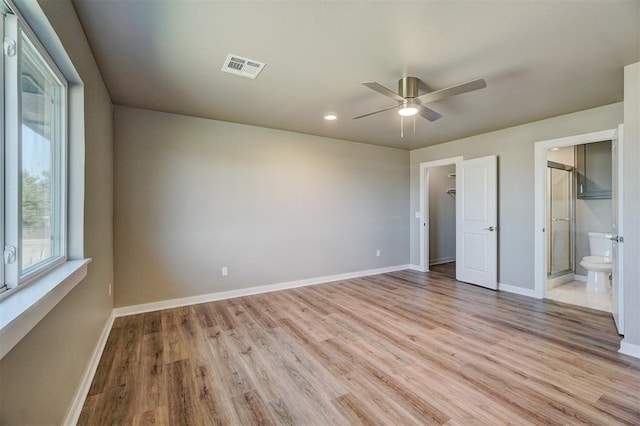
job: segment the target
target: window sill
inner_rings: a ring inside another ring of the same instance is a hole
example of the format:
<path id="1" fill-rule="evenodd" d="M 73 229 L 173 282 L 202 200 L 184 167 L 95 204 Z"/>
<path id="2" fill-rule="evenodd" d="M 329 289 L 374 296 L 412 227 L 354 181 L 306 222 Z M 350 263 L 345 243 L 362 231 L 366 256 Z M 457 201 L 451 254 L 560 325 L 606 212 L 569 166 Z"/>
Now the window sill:
<path id="1" fill-rule="evenodd" d="M 87 275 L 87 266 L 92 259 L 81 259 L 68 261 L 28 285 L 24 288 L 16 289 L 15 293 L 9 295 L 0 301 L 0 360 L 24 337 Z"/>

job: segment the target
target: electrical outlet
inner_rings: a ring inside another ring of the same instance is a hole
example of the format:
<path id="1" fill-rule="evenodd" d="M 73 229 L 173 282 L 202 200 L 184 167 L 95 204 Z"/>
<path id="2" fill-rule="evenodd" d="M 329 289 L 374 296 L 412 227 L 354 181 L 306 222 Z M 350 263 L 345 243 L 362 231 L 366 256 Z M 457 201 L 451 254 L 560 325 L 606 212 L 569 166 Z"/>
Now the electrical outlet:
<path id="1" fill-rule="evenodd" d="M 108 286 L 108 295 L 111 296 L 112 294 L 112 283 L 109 283 Z"/>
<path id="2" fill-rule="evenodd" d="M 221 270 L 221 275 L 224 276 L 228 276 L 228 267 L 222 267 Z"/>
<path id="3" fill-rule="evenodd" d="M 382 252 L 378 249 L 377 251 L 376 249 L 376 256 L 379 257 L 380 257 L 381 253 Z"/>

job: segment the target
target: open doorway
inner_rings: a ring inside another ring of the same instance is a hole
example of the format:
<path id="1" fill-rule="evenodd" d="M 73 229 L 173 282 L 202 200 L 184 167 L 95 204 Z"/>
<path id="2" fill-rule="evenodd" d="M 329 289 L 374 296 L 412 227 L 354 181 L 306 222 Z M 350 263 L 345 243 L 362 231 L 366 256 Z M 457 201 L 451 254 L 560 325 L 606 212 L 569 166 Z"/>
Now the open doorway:
<path id="1" fill-rule="evenodd" d="M 430 238 L 439 234 L 432 233 L 429 217 L 430 208 L 429 203 L 431 192 L 437 191 L 436 195 L 447 196 L 449 202 L 454 200 L 455 226 L 453 230 L 455 242 L 447 240 L 446 244 L 455 247 L 455 280 L 497 290 L 497 236 L 499 227 L 497 221 L 497 155 L 465 160 L 461 157 L 457 157 L 420 164 L 420 212 L 418 216 L 421 220 L 420 235 L 420 268 L 427 273 L 430 269 L 429 264 L 435 264 L 454 260 L 438 253 L 433 256 L 430 252 Z M 455 172 L 447 170 L 445 175 L 449 183 L 442 187 L 430 191 L 430 177 L 439 174 L 435 168 L 455 165 Z M 444 238 L 448 238 L 452 232 L 447 232 Z"/>
<path id="2" fill-rule="evenodd" d="M 536 208 L 535 212 L 536 234 L 536 293 L 541 297 L 611 312 L 622 335 L 624 329 L 621 320 L 623 290 L 621 244 L 619 244 L 622 199 L 618 196 L 622 182 L 619 161 L 622 155 L 622 128 L 551 140 L 536 143 Z"/>
<path id="3" fill-rule="evenodd" d="M 428 222 L 427 226 L 429 246 L 429 252 L 428 266 L 430 271 L 437 272 L 454 279 L 456 275 L 456 197 L 456 169 L 455 164 L 451 164 L 430 168 L 428 170 Z"/>
<path id="4" fill-rule="evenodd" d="M 456 248 L 457 192 L 458 188 L 456 176 L 458 166 L 462 161 L 462 156 L 420 164 L 421 183 L 420 188 L 421 224 L 420 242 L 421 264 L 421 269 L 425 271 L 435 271 L 440 272 L 455 279 L 456 271 Z"/>
<path id="5" fill-rule="evenodd" d="M 612 224 L 612 141 L 608 140 L 549 149 L 547 155 L 547 241 L 546 245 L 547 265 L 547 278 L 545 286 L 546 298 L 562 302 L 611 312 L 611 289 L 609 275 L 611 271 Z M 590 286 L 587 279 L 589 270 L 593 281 Z M 603 273 L 596 276 L 592 265 Z M 587 262 L 587 256 L 591 256 Z"/>

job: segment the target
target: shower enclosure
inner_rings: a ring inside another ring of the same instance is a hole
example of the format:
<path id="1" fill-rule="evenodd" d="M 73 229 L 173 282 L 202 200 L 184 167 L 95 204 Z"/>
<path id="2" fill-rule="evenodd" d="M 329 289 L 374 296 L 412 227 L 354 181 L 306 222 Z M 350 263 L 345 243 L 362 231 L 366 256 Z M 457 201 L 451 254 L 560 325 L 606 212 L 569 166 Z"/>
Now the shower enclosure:
<path id="1" fill-rule="evenodd" d="M 575 262 L 574 243 L 575 228 L 574 167 L 554 162 L 548 160 L 547 181 L 547 256 L 547 273 L 550 278 L 575 272 L 574 260 Z"/>

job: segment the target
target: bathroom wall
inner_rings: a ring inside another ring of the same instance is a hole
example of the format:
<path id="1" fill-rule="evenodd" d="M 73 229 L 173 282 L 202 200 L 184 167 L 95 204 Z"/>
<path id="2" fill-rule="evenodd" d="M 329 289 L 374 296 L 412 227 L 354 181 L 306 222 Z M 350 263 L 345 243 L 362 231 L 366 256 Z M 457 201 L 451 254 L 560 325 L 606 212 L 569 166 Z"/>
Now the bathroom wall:
<path id="1" fill-rule="evenodd" d="M 456 240 L 455 235 L 456 230 L 455 225 L 456 218 L 455 201 L 455 195 L 446 193 L 447 188 L 455 188 L 455 179 L 449 178 L 449 174 L 455 173 L 455 165 L 451 165 L 429 168 L 429 258 L 429 264 L 434 264 L 455 261 Z"/>
<path id="2" fill-rule="evenodd" d="M 603 232 L 607 233 L 611 232 L 612 222 L 612 203 L 611 199 L 597 199 L 593 200 L 579 199 L 576 202 L 576 274 L 586 276 L 587 272 L 580 264 L 581 259 L 585 256 L 589 255 L 589 247 L 588 232 Z"/>
<path id="3" fill-rule="evenodd" d="M 576 226 L 576 255 L 577 259 L 576 274 L 586 276 L 587 272 L 579 263 L 582 258 L 590 254 L 588 232 L 597 232 L 610 233 L 612 228 L 612 201 L 609 195 L 609 199 L 577 199 L 576 206 L 577 221 Z M 612 159 L 610 143 L 598 143 L 589 146 L 585 154 L 588 158 L 586 164 L 584 180 L 585 188 L 590 181 L 592 189 L 587 191 L 592 191 L 596 188 L 611 188 Z M 582 187 L 583 181 L 579 179 L 577 185 Z"/>
<path id="4" fill-rule="evenodd" d="M 575 165 L 575 155 L 574 153 L 575 149 L 572 145 L 568 147 L 564 147 L 553 150 L 548 150 L 548 160 L 551 161 L 562 164 L 573 166 Z"/>
<path id="5" fill-rule="evenodd" d="M 580 264 L 581 259 L 589 254 L 589 247 L 588 232 L 611 232 L 612 220 L 612 205 L 610 199 L 576 199 L 575 258 L 576 274 L 586 276 L 587 272 Z M 575 165 L 574 146 L 570 147 L 564 147 L 557 150 L 550 150 L 548 153 L 548 160 L 567 165 Z"/>

